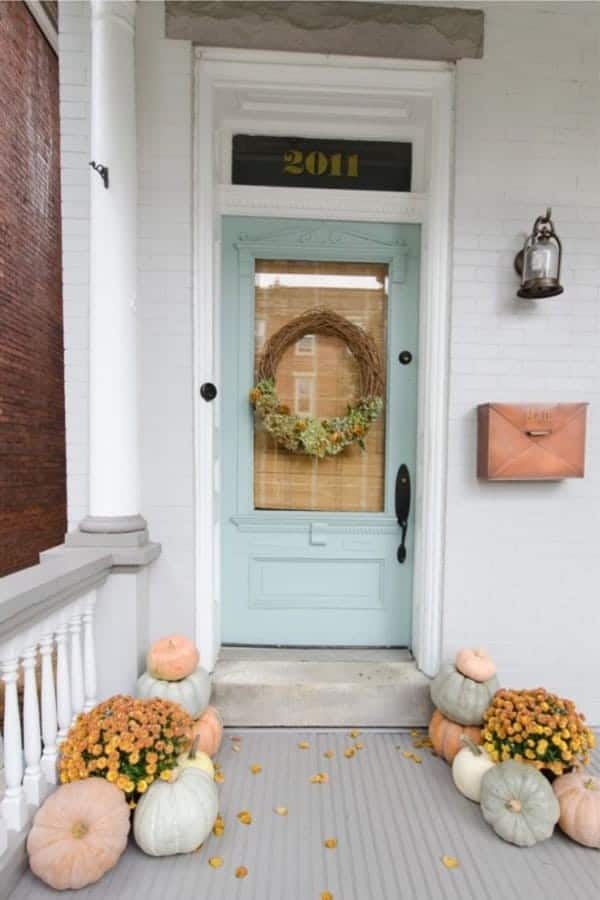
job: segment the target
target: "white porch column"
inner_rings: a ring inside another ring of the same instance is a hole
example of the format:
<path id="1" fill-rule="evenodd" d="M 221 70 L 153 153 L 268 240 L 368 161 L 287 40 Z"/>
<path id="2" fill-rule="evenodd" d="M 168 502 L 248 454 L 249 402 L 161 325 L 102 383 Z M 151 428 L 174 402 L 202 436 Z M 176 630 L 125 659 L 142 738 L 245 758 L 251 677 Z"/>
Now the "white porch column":
<path id="1" fill-rule="evenodd" d="M 92 0 L 91 49 L 91 160 L 108 169 L 108 183 L 106 188 L 99 173 L 90 169 L 91 195 L 90 218 L 90 404 L 89 515 L 79 524 L 80 531 L 104 534 L 144 532 L 147 525 L 139 513 L 139 470 L 136 323 L 136 219 L 137 187 L 134 46 L 135 1 Z"/>

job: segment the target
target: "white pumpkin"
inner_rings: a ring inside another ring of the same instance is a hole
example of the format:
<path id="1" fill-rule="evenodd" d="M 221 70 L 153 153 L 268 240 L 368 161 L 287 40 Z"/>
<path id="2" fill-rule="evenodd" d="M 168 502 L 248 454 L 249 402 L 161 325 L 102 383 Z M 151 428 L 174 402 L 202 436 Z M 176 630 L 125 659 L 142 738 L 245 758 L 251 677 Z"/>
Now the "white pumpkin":
<path id="1" fill-rule="evenodd" d="M 189 767 L 196 768 L 207 773 L 210 777 L 214 779 L 215 771 L 214 765 L 210 757 L 207 753 L 198 750 L 198 746 L 200 742 L 200 736 L 197 735 L 188 753 L 181 754 L 178 758 L 178 768 L 183 769 Z"/>
<path id="2" fill-rule="evenodd" d="M 146 793 L 142 795 L 135 810 L 133 831 L 136 842 L 143 852 L 153 856 L 162 856 L 193 852 L 204 842 L 210 833 L 218 814 L 218 793 L 216 784 L 209 774 L 197 768 L 188 767 L 177 771 L 175 781 L 155 781 Z"/>
<path id="3" fill-rule="evenodd" d="M 198 667 L 192 674 L 178 681 L 169 681 L 157 679 L 147 672 L 139 676 L 136 687 L 136 695 L 144 699 L 156 697 L 178 703 L 194 718 L 198 718 L 206 709 L 210 700 L 211 684 L 209 675 L 202 667 Z"/>
<path id="4" fill-rule="evenodd" d="M 495 765 L 484 749 L 473 742 L 467 736 L 463 735 L 462 740 L 465 745 L 456 755 L 452 764 L 452 775 L 454 783 L 460 793 L 476 803 L 480 802 L 481 782 L 485 773 Z"/>

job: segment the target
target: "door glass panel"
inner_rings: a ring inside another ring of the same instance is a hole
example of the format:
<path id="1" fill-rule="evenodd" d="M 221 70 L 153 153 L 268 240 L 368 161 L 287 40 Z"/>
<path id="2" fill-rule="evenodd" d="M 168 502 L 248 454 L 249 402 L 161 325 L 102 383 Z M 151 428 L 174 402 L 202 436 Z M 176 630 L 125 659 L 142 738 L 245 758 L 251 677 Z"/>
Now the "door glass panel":
<path id="1" fill-rule="evenodd" d="M 385 408 L 367 435 L 365 452 L 357 446 L 350 446 L 337 456 L 319 459 L 291 453 L 279 447 L 256 419 L 254 450 L 254 504 L 256 509 L 276 509 L 318 511 L 382 511 L 384 507 L 385 445 Z M 329 308 L 346 317 L 369 333 L 374 339 L 386 370 L 387 264 L 309 261 L 257 260 L 255 271 L 255 361 L 257 366 L 265 341 L 290 320 L 311 308 Z M 342 341 L 334 337 L 308 334 L 286 351 L 278 365 L 276 377 L 278 398 L 294 412 L 317 417 L 344 415 L 348 402 L 358 397 L 360 384 L 358 368 L 353 356 Z"/>

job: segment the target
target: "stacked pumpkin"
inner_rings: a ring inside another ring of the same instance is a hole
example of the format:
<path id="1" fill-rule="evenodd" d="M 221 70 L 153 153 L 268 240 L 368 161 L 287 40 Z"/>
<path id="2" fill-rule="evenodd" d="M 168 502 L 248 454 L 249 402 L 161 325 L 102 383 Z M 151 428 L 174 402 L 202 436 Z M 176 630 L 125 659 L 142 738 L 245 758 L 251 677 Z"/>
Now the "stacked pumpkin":
<path id="1" fill-rule="evenodd" d="M 192 740 L 198 738 L 197 744 L 198 750 L 212 757 L 217 753 L 222 740 L 223 724 L 217 709 L 209 704 L 211 689 L 210 675 L 199 664 L 199 653 L 192 641 L 181 635 L 171 635 L 157 641 L 151 645 L 147 655 L 147 671 L 141 675 L 137 682 L 136 692 L 138 697 L 144 698 L 157 697 L 179 703 L 195 721 L 190 736 Z"/>
<path id="2" fill-rule="evenodd" d="M 562 774 L 552 784 L 541 772 L 542 765 L 535 753 L 532 758 L 509 758 L 496 752 L 493 759 L 490 753 L 490 721 L 496 706 L 502 705 L 505 692 L 500 692 L 492 703 L 498 687 L 494 662 L 481 650 L 460 650 L 454 664 L 446 664 L 431 684 L 431 695 L 436 708 L 429 727 L 429 734 L 435 752 L 452 765 L 452 775 L 456 787 L 467 798 L 480 803 L 483 818 L 503 840 L 521 847 L 529 847 L 552 836 L 556 823 L 571 838 L 584 846 L 600 848 L 600 780 L 576 770 Z M 581 741 L 584 749 L 593 745 L 593 737 L 574 710 L 573 704 L 539 690 L 549 700 L 544 709 L 554 704 L 570 712 L 571 733 L 564 731 L 561 736 Z M 486 735 L 486 747 L 482 746 L 482 725 Z M 513 740 L 519 741 L 519 733 L 515 731 Z M 531 695 L 537 692 L 512 692 Z M 572 765 L 582 765 L 580 759 Z"/>
<path id="3" fill-rule="evenodd" d="M 482 743 L 481 728 L 485 711 L 499 686 L 494 661 L 482 650 L 461 649 L 457 654 L 455 662 L 444 664 L 431 685 L 431 698 L 436 708 L 429 726 L 429 736 L 435 752 L 451 764 L 463 746 L 466 738 L 474 746 Z"/>
<path id="4" fill-rule="evenodd" d="M 49 797 L 35 815 L 27 845 L 32 872 L 55 889 L 79 889 L 98 880 L 117 863 L 127 844 L 133 808 L 133 837 L 143 851 L 155 857 L 195 851 L 209 835 L 218 816 L 218 794 L 212 757 L 219 748 L 222 736 L 222 722 L 216 709 L 208 705 L 211 678 L 199 665 L 199 653 L 191 641 L 175 635 L 153 643 L 147 657 L 148 671 L 137 681 L 138 700 L 125 695 L 114 696 L 78 718 L 60 748 L 60 787 Z"/>

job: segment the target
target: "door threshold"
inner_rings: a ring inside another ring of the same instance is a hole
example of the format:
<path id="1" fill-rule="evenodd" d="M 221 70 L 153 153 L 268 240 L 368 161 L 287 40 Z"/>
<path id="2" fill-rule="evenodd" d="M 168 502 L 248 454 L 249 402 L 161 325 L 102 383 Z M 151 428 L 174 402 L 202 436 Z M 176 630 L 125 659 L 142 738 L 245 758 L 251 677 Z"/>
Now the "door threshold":
<path id="1" fill-rule="evenodd" d="M 393 662 L 413 662 L 413 656 L 407 648 L 372 647 L 317 647 L 246 645 L 222 645 L 219 657 L 219 662 L 240 661 L 255 661 L 259 662 L 276 661 L 301 662 L 370 662 L 374 663 Z"/>

